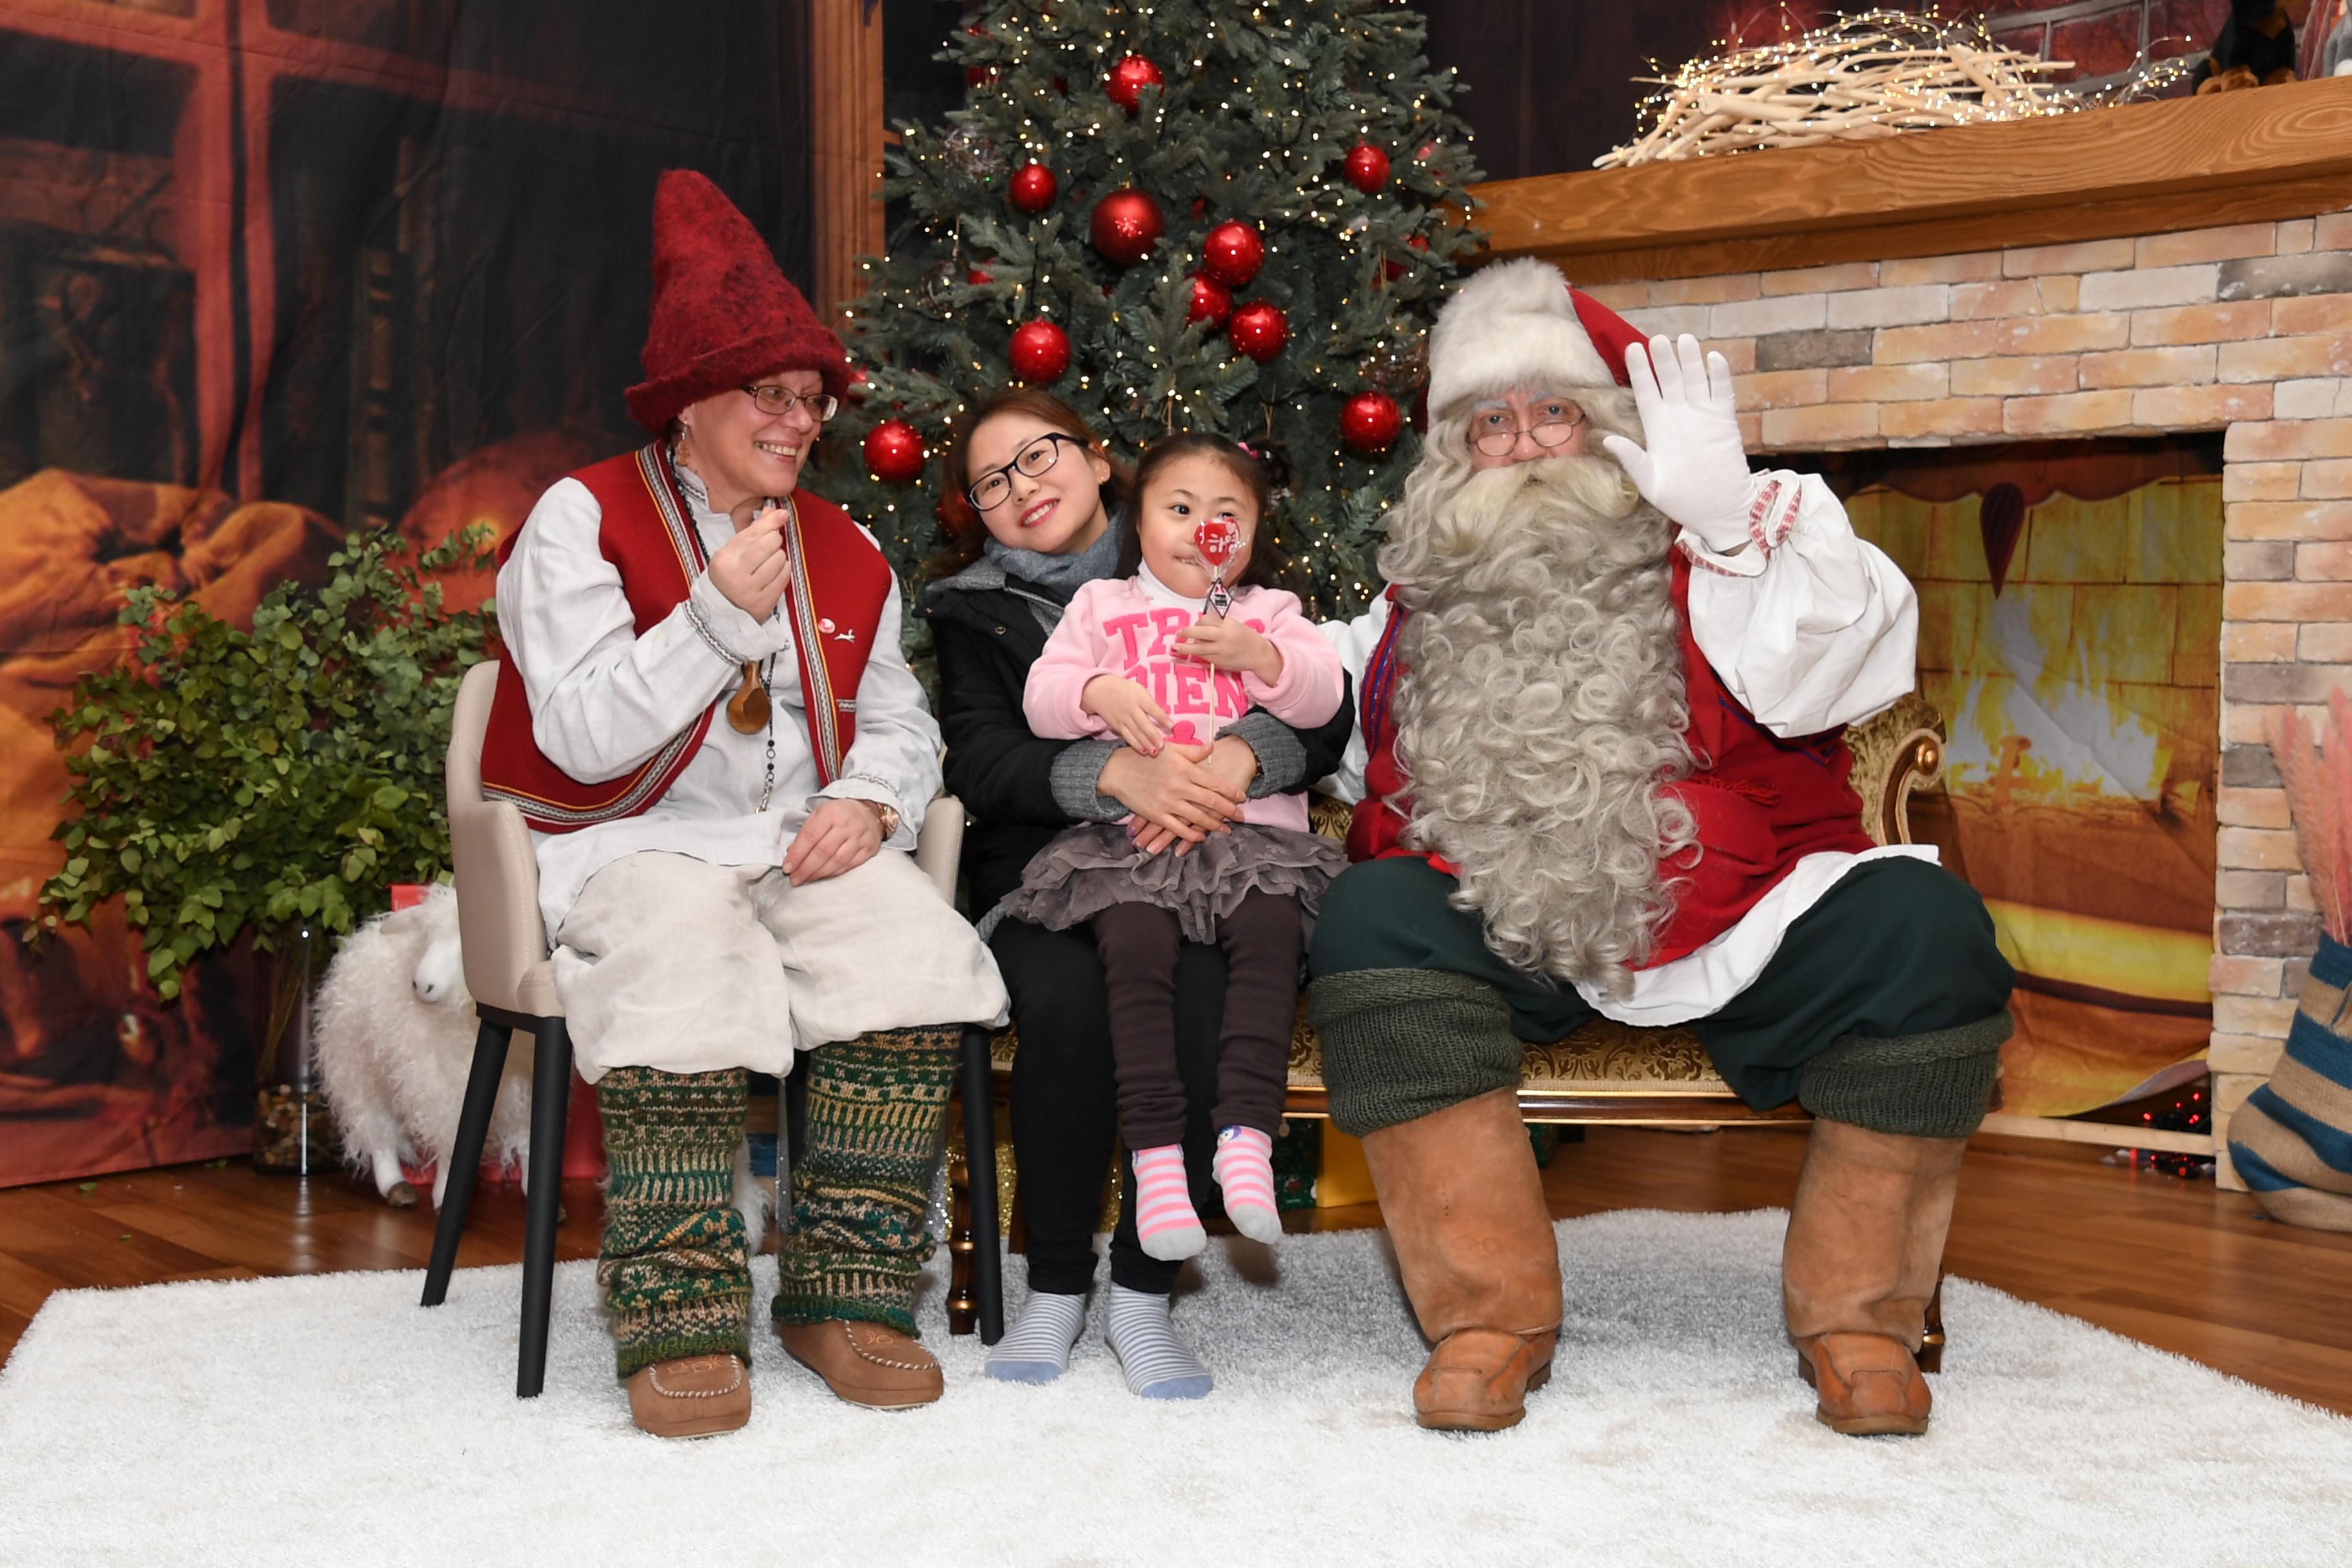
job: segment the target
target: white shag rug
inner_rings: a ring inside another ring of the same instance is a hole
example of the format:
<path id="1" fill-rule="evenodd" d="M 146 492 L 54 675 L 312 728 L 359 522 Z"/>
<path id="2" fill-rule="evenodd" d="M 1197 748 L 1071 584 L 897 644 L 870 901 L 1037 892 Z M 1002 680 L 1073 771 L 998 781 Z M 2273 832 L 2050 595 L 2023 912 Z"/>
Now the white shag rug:
<path id="1" fill-rule="evenodd" d="M 1200 1404 L 1150 1405 L 1128 1395 L 1094 1321 L 1067 1376 L 1045 1387 L 989 1383 L 977 1338 L 948 1338 L 936 1287 L 923 1300 L 925 1338 L 946 1360 L 950 1392 L 935 1407 L 886 1415 L 838 1404 L 763 1331 L 773 1262 L 761 1262 L 753 1423 L 739 1435 L 675 1445 L 630 1427 L 585 1262 L 559 1268 L 548 1393 L 533 1402 L 512 1397 L 520 1269 L 461 1271 L 443 1309 L 420 1310 L 416 1272 L 362 1273 L 53 1294 L 0 1375 L 0 1564 L 366 1564 L 1181 1563 L 2035 1564 L 2343 1564 L 2352 1545 L 2352 1424 L 1969 1282 L 1947 1287 L 1950 1350 L 1930 1435 L 1921 1440 L 1840 1438 L 1817 1424 L 1780 1328 L 1777 1268 L 1784 1213 L 1721 1215 L 1620 1212 L 1560 1226 L 1569 1310 L 1553 1381 L 1511 1433 L 1434 1436 L 1412 1425 L 1409 1384 L 1423 1355 L 1378 1231 L 1288 1237 L 1275 1250 L 1213 1242 L 1177 1321 L 1216 1373 L 1217 1391 Z"/>

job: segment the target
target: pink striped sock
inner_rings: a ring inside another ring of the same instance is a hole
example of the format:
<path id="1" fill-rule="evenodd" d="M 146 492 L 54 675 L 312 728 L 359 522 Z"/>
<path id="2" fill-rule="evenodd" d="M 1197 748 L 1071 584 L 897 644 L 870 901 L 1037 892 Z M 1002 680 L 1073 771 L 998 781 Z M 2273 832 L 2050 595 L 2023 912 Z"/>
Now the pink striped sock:
<path id="1" fill-rule="evenodd" d="M 1148 1256 L 1171 1262 L 1196 1255 L 1205 1247 L 1205 1231 L 1191 1202 L 1181 1143 L 1134 1150 L 1132 1159 L 1136 1183 L 1135 1211 L 1139 1245 Z"/>
<path id="2" fill-rule="evenodd" d="M 1244 1237 L 1269 1244 L 1282 1235 L 1271 1170 L 1271 1136 L 1261 1130 L 1235 1126 L 1222 1131 L 1213 1163 L 1229 1219 Z"/>

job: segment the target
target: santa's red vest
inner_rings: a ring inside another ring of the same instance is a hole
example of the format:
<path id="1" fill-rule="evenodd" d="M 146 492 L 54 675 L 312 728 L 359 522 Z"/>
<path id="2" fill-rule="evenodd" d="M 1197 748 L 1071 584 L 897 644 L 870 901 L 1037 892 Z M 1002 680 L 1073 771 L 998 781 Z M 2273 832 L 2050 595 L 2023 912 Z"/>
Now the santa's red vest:
<path id="1" fill-rule="evenodd" d="M 821 784 L 832 783 L 854 741 L 856 698 L 893 576 L 881 553 L 840 508 L 798 489 L 790 499 L 783 542 L 793 563 L 784 606 L 791 622 L 811 745 Z M 660 799 L 690 762 L 723 701 L 736 688 L 730 680 L 709 707 L 644 763 L 619 778 L 592 783 L 575 780 L 542 754 L 535 742 L 524 682 L 511 657 L 501 662 L 482 756 L 484 794 L 514 803 L 532 829 L 556 834 L 638 815 Z M 601 509 L 599 551 L 617 570 L 639 636 L 668 616 L 688 595 L 709 560 L 661 447 L 653 445 L 591 466 L 571 476 L 588 488 Z M 522 535 L 520 531 L 500 548 L 501 566 Z"/>
<path id="2" fill-rule="evenodd" d="M 1860 824 L 1862 801 L 1849 782 L 1853 761 L 1841 728 L 1807 737 L 1783 740 L 1763 728 L 1724 688 L 1688 629 L 1688 561 L 1675 553 L 1672 597 L 1679 618 L 1689 725 L 1685 734 L 1696 765 L 1691 776 L 1660 786 L 1690 808 L 1696 829 L 1696 847 L 1660 868 L 1672 884 L 1675 910 L 1643 968 L 1682 958 L 1731 928 L 1807 855 L 1827 850 L 1858 853 L 1875 847 Z M 1392 598 L 1391 615 L 1362 681 L 1361 721 L 1369 752 L 1365 797 L 1356 805 L 1347 847 L 1352 860 L 1417 855 L 1401 843 L 1410 811 L 1408 783 L 1397 761 L 1391 706 L 1396 680 L 1407 678 L 1395 647 L 1408 612 Z M 1423 856 L 1450 875 L 1457 869 L 1438 857 Z"/>

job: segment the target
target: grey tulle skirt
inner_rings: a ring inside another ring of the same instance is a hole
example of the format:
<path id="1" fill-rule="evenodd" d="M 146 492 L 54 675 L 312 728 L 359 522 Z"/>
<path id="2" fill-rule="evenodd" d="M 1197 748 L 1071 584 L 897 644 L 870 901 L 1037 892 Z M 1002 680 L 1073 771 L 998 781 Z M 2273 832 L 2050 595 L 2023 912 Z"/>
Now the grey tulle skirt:
<path id="1" fill-rule="evenodd" d="M 1297 897 L 1310 931 L 1327 884 L 1349 864 L 1342 845 L 1311 833 L 1238 822 L 1180 856 L 1171 848 L 1148 857 L 1137 849 L 1122 825 L 1091 824 L 1066 830 L 1031 859 L 1020 888 L 1003 902 L 1003 915 L 1055 930 L 1074 928 L 1117 903 L 1147 903 L 1176 912 L 1185 940 L 1213 943 L 1219 923 L 1251 890 Z"/>

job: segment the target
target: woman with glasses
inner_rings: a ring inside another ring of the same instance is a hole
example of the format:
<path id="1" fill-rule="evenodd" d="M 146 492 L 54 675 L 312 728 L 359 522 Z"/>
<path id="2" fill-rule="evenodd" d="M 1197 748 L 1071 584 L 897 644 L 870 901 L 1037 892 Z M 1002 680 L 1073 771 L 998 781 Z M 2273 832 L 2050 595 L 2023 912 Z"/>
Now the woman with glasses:
<path id="1" fill-rule="evenodd" d="M 1299 732 L 1255 709 L 1199 746 L 1167 745 L 1150 759 L 1116 742 L 1040 740 L 1023 716 L 1026 677 L 1080 586 L 1115 575 L 1127 529 L 1128 475 L 1076 411 L 1047 393 L 1025 388 L 1002 394 L 971 410 L 949 454 L 940 513 L 950 541 L 922 602 L 935 631 L 948 785 L 974 820 L 964 839 L 967 890 L 1008 986 L 1020 1042 L 1012 1081 L 1012 1128 L 1026 1226 L 1029 1301 L 988 1361 L 992 1377 L 1042 1383 L 1063 1373 L 1081 1330 L 1097 1262 L 1093 1243 L 1116 1142 L 1118 1113 L 1108 999 L 1097 946 L 1087 930 L 1055 931 L 994 915 L 1036 852 L 1072 825 L 1138 818 L 1148 843 L 1179 849 L 1224 829 L 1246 801 L 1296 790 L 1336 767 L 1352 728 L 1349 701 L 1322 728 Z M 1173 1335 L 1166 1300 L 1181 1263 L 1149 1258 L 1138 1241 L 1131 1182 L 1112 1239 L 1107 1336 L 1133 1392 L 1150 1398 L 1196 1397 L 1209 1391 L 1210 1373 Z M 1213 1201 L 1217 1047 L 1226 981 L 1224 955 L 1212 944 L 1184 943 L 1175 973 L 1178 1064 L 1192 1112 L 1183 1141 L 1194 1205 Z"/>
<path id="2" fill-rule="evenodd" d="M 939 781 L 939 731 L 901 651 L 897 580 L 870 534 L 797 483 L 847 377 L 845 349 L 779 270 L 756 231 L 708 179 L 672 171 L 655 197 L 654 295 L 643 382 L 626 398 L 651 443 L 557 481 L 510 542 L 497 582 L 504 659 L 481 763 L 486 791 L 516 804 L 530 828 L 554 976 L 583 1078 L 596 1085 L 611 1173 L 598 1274 L 634 1420 L 659 1436 L 691 1437 L 740 1428 L 749 1419 L 751 1279 L 743 1217 L 730 1203 L 735 1155 L 744 1137 L 747 1069 L 781 1075 L 805 1051 L 811 1148 L 799 1167 L 771 1318 L 782 1346 L 845 1401 L 890 1408 L 939 1398 L 940 1365 L 913 1338 L 912 1286 L 926 1250 L 927 1151 L 936 1148 L 962 1025 L 1002 1023 L 1005 994 L 987 950 L 908 855 Z"/>

